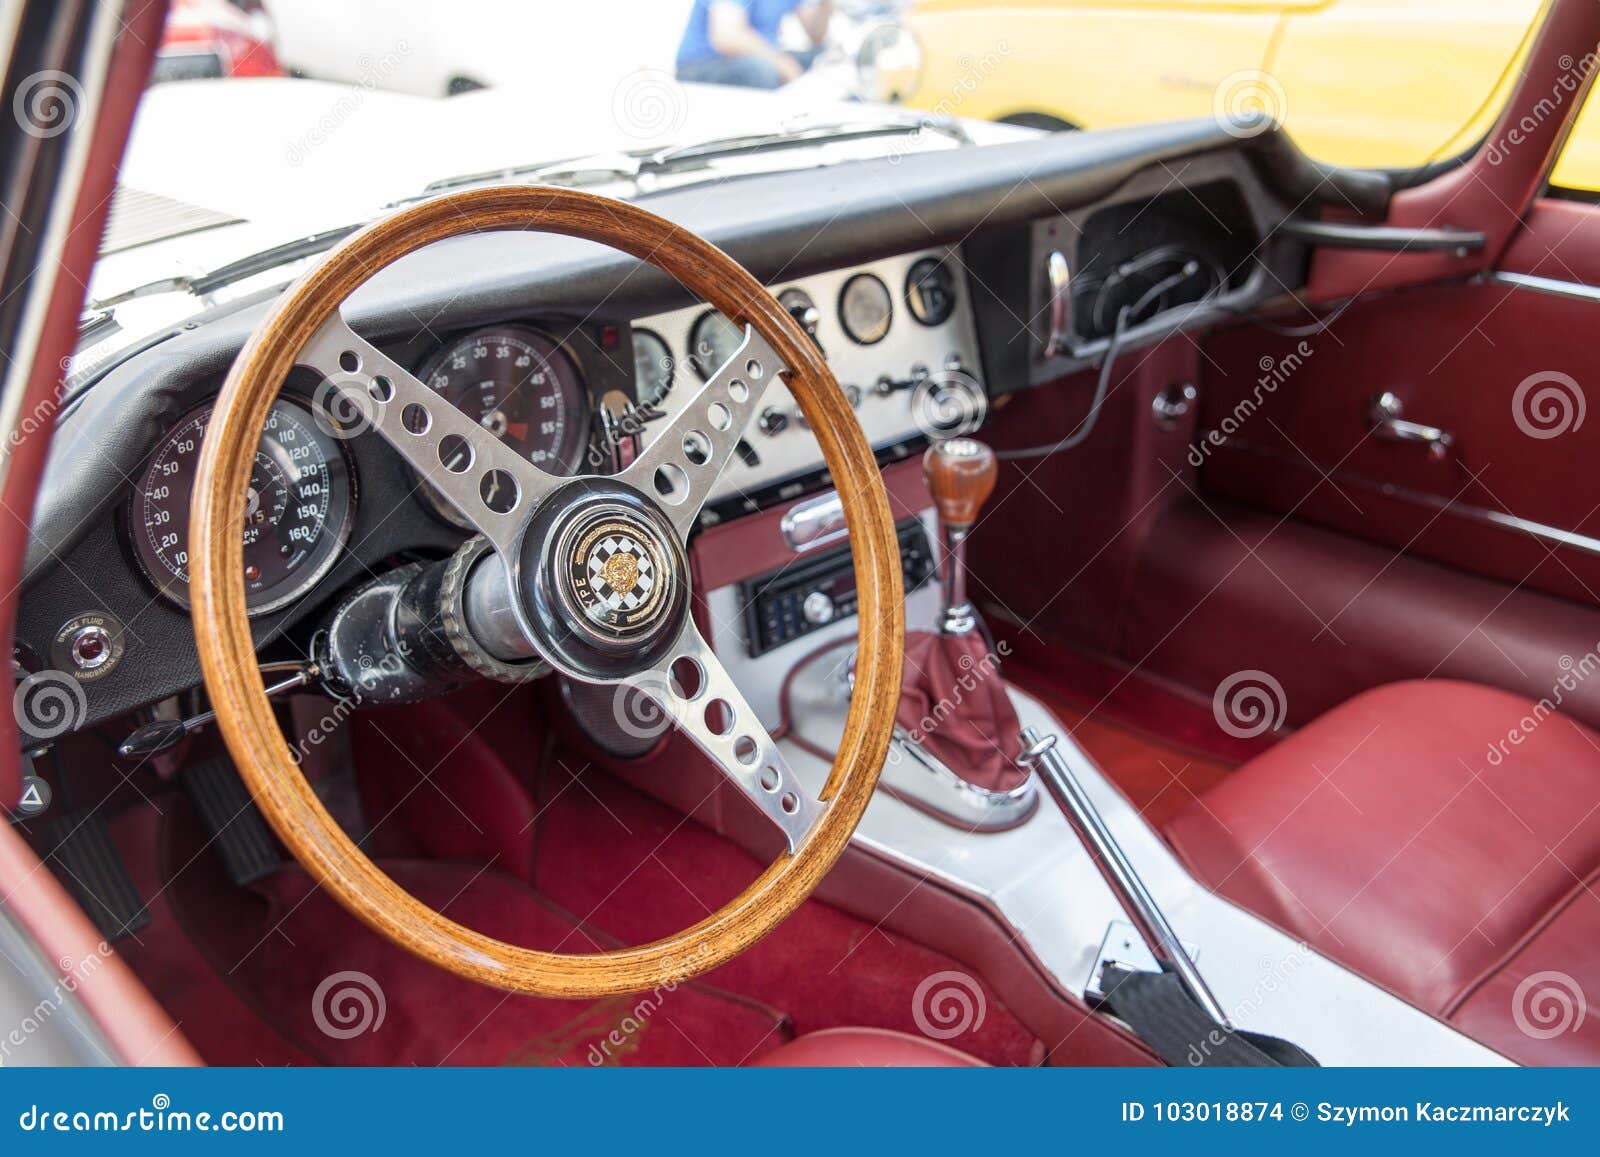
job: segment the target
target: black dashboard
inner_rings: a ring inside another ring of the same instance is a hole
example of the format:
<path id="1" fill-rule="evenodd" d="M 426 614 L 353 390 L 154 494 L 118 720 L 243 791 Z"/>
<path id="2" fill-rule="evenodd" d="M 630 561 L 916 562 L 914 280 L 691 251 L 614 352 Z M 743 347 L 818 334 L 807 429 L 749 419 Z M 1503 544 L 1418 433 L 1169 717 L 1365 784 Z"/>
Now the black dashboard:
<path id="1" fill-rule="evenodd" d="M 1108 312 L 1121 316 L 1130 346 L 1225 317 L 1299 285 L 1306 255 L 1296 242 L 1273 232 L 1309 189 L 1328 196 L 1282 139 L 1242 143 L 1205 121 L 861 162 L 655 195 L 642 203 L 718 243 L 771 287 L 819 342 L 883 462 L 912 453 L 929 437 L 977 427 L 991 398 L 1069 375 L 1105 352 Z M 551 473 L 607 472 L 720 363 L 728 327 L 663 274 L 596 245 L 543 234 L 467 235 L 426 248 L 381 271 L 345 305 L 345 320 L 454 405 Z M 214 309 L 106 368 L 61 413 L 36 523 L 18 632 L 20 665 L 69 671 L 85 691 L 90 725 L 193 688 L 200 676 L 187 609 L 187 493 L 210 405 L 228 365 L 272 299 L 264 294 Z M 286 381 L 259 450 L 246 507 L 246 589 L 261 652 L 299 654 L 320 613 L 354 585 L 407 560 L 442 557 L 467 533 L 382 441 L 329 403 L 338 394 L 307 370 Z M 774 386 L 707 518 L 730 518 L 828 485 L 815 444 L 781 385 Z M 1067 335 L 1049 333 L 1052 255 L 1074 268 Z"/>

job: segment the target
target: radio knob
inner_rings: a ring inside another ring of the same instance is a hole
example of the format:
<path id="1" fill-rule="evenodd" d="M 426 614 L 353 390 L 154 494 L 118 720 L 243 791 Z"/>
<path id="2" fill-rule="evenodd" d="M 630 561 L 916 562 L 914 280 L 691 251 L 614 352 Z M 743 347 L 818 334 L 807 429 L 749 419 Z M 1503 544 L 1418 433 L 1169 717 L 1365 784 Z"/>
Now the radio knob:
<path id="1" fill-rule="evenodd" d="M 774 407 L 768 407 L 763 411 L 758 419 L 758 425 L 764 434 L 772 436 L 781 432 L 787 427 L 789 419 L 784 413 Z"/>
<path id="2" fill-rule="evenodd" d="M 834 620 L 836 613 L 836 609 L 830 596 L 823 591 L 817 590 L 807 595 L 802 604 L 802 614 L 806 621 L 814 625 L 822 625 Z"/>

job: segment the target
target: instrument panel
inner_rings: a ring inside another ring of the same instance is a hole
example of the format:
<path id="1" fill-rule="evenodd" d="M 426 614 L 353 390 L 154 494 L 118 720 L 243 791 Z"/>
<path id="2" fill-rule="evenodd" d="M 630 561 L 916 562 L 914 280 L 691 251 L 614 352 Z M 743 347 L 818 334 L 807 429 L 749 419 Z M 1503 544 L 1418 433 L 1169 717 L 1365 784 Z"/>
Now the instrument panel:
<path id="1" fill-rule="evenodd" d="M 987 411 L 976 332 L 962 266 L 955 249 L 936 249 L 770 287 L 822 351 L 876 450 L 917 439 L 975 432 Z M 635 366 L 668 367 L 665 377 L 651 377 L 648 395 L 641 374 L 640 399 L 665 416 L 686 406 L 698 388 L 736 349 L 743 333 L 717 312 L 700 306 L 640 320 L 633 328 Z M 755 492 L 777 485 L 782 497 L 805 490 L 804 478 L 822 469 L 821 453 L 793 399 L 781 382 L 772 383 L 735 454 L 712 493 L 713 502 L 756 509 Z M 647 443 L 657 423 L 642 426 Z"/>
<path id="2" fill-rule="evenodd" d="M 425 384 L 535 465 L 557 475 L 591 471 L 604 462 L 593 453 L 599 394 L 619 390 L 632 395 L 633 429 L 645 443 L 738 348 L 744 332 L 716 311 L 700 305 L 626 325 L 567 327 L 519 322 L 478 327 L 423 346 L 412 341 L 406 360 Z M 973 320 L 955 251 L 940 250 L 894 258 L 773 288 L 781 301 L 818 344 L 876 449 L 974 430 L 987 410 Z M 357 489 L 348 440 L 358 434 L 312 402 L 286 393 L 270 410 L 246 500 L 243 579 L 252 616 L 276 612 L 307 596 L 338 560 L 350 535 Z M 133 555 L 150 586 L 177 606 L 187 608 L 190 498 L 199 451 L 213 408 L 209 401 L 187 412 L 161 440 L 134 487 L 125 521 Z M 711 498 L 716 505 L 730 498 L 756 509 L 755 492 L 790 485 L 795 491 L 820 485 L 821 452 L 782 382 L 771 385 Z M 419 499 L 444 521 L 466 530 L 448 503 L 426 481 L 409 474 Z M 371 496 L 387 503 L 403 496 Z"/>

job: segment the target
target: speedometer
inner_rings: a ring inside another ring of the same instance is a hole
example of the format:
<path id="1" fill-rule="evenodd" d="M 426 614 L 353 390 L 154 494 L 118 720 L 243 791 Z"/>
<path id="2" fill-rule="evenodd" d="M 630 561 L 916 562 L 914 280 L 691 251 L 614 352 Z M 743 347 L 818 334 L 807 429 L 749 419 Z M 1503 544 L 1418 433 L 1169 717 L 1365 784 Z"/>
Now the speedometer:
<path id="1" fill-rule="evenodd" d="M 257 451 L 245 500 L 243 574 L 247 607 L 252 615 L 279 609 L 306 594 L 336 561 L 348 534 L 352 501 L 349 465 L 338 442 L 321 429 L 301 404 L 279 399 L 270 410 Z M 128 521 L 137 560 L 148 578 L 166 596 L 186 608 L 189 604 L 189 519 L 195 470 L 213 406 L 208 404 L 188 413 L 160 444 L 136 487 Z"/>

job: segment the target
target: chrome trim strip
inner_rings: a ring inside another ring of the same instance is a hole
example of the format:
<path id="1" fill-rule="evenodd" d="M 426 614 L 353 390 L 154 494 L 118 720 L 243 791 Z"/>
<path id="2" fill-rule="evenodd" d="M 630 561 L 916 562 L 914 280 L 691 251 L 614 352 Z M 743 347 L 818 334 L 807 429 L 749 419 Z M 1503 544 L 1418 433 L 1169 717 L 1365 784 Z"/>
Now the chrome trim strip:
<path id="1" fill-rule="evenodd" d="M 1587 285 L 1577 282 L 1512 272 L 1496 271 L 1487 276 L 1490 281 L 1571 299 L 1600 302 L 1600 287 Z"/>
<path id="2" fill-rule="evenodd" d="M 1500 511 L 1452 500 L 1439 495 L 1373 479 L 1361 474 L 1335 472 L 1327 477 L 1333 484 L 1354 487 L 1386 497 L 1411 502 L 1499 529 L 1524 533 L 1549 544 L 1565 547 L 1600 558 L 1600 539 Z M 1276 461 L 1304 466 L 1303 460 L 1234 438 L 1213 430 L 1200 435 L 1195 442 Z"/>

